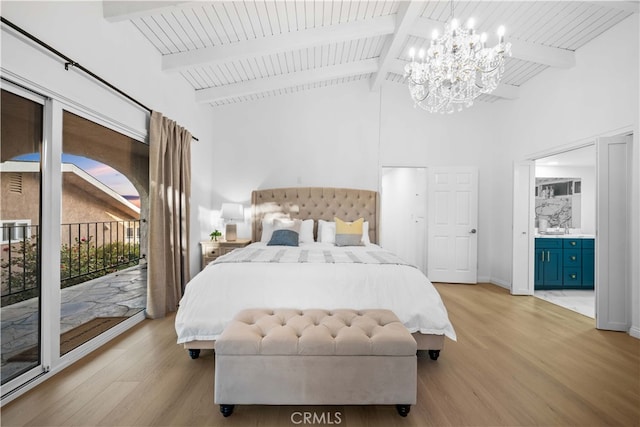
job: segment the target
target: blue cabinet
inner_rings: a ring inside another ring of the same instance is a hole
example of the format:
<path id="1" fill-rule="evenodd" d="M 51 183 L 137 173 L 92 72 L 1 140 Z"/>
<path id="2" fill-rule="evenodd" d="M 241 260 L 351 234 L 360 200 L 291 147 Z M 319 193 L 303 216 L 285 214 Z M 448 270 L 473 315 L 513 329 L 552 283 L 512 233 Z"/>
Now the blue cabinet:
<path id="1" fill-rule="evenodd" d="M 535 277 L 534 281 L 535 289 L 593 289 L 594 285 L 594 239 L 566 238 L 535 238 Z"/>
<path id="2" fill-rule="evenodd" d="M 536 239 L 535 252 L 536 259 L 535 266 L 535 275 L 534 284 L 536 289 L 548 289 L 562 286 L 563 280 L 563 258 L 562 247 L 560 239 Z"/>
<path id="3" fill-rule="evenodd" d="M 562 289 L 580 289 L 582 286 L 582 274 L 581 270 L 582 264 L 582 239 L 577 239 L 568 238 L 562 239 L 563 249 L 563 258 L 564 264 Z"/>

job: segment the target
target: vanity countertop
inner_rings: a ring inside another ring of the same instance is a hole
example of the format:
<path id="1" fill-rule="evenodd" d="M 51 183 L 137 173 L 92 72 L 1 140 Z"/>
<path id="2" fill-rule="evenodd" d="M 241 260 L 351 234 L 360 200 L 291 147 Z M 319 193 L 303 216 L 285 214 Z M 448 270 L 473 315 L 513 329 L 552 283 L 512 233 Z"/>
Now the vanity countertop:
<path id="1" fill-rule="evenodd" d="M 594 239 L 596 235 L 584 234 L 542 234 L 536 233 L 534 238 L 557 238 L 572 239 L 570 238 L 576 239 L 578 238 L 583 239 L 581 238 L 588 239 Z"/>

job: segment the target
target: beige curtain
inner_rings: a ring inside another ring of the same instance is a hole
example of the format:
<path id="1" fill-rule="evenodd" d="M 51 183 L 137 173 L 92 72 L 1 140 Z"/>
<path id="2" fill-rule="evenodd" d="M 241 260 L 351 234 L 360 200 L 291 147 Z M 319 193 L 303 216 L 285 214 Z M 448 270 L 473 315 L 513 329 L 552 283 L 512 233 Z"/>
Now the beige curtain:
<path id="1" fill-rule="evenodd" d="M 162 318 L 169 312 L 176 311 L 185 286 L 189 279 L 189 209 L 191 178 L 190 167 L 190 147 L 192 136 L 190 132 L 153 110 L 150 122 L 149 178 L 150 188 L 149 201 L 150 205 L 149 220 L 148 274 L 147 297 L 147 316 L 151 318 Z"/>

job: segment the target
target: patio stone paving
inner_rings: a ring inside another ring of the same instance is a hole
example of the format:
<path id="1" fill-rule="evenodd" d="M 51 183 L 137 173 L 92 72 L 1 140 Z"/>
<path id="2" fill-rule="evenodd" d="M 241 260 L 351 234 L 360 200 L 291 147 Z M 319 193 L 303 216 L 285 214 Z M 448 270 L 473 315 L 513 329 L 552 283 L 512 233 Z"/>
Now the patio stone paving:
<path id="1" fill-rule="evenodd" d="M 129 317 L 143 310 L 146 305 L 146 294 L 147 272 L 146 264 L 126 269 L 61 290 L 61 307 L 60 328 L 63 333 L 96 317 Z M 8 377 L 13 373 L 33 364 L 32 362 L 7 362 L 7 359 L 38 344 L 38 298 L 0 308 L 2 357 L 1 364 L 1 374 L 3 379 Z"/>

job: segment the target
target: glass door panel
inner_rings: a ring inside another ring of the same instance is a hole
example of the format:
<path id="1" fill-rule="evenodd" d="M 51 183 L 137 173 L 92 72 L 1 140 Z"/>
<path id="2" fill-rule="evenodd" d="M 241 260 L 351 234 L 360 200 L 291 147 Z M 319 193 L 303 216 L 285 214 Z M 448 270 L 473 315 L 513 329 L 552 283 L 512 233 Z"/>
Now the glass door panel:
<path id="1" fill-rule="evenodd" d="M 43 105 L 2 89 L 0 109 L 1 113 L 0 178 L 1 188 L 0 211 L 1 236 L 0 245 L 1 307 L 1 381 L 3 386 L 41 364 L 41 277 L 40 273 L 41 259 L 40 235 L 41 195 L 41 166 L 40 159 L 43 130 Z"/>
<path id="2" fill-rule="evenodd" d="M 148 177 L 148 146 L 133 139 L 70 112 L 63 111 L 63 122 L 61 254 L 61 305 L 60 328 L 61 337 L 60 352 L 61 356 L 94 338 L 145 308 L 146 302 L 146 265 L 144 261 L 145 246 L 141 238 L 147 228 L 141 220 L 141 207 L 147 207 Z"/>

